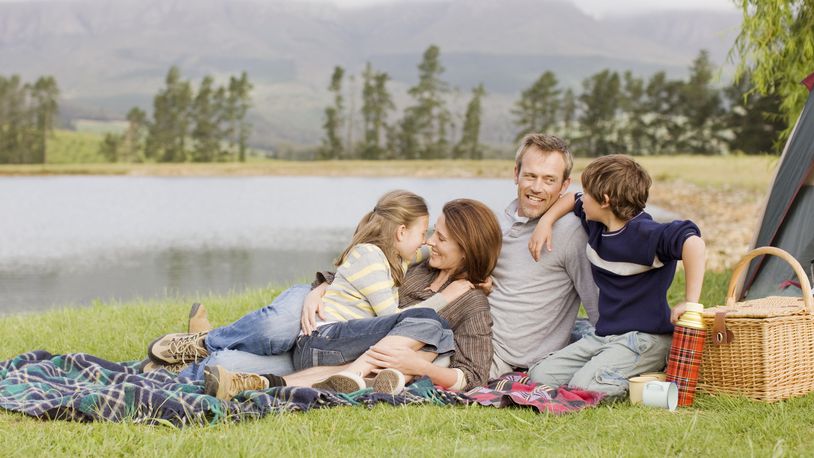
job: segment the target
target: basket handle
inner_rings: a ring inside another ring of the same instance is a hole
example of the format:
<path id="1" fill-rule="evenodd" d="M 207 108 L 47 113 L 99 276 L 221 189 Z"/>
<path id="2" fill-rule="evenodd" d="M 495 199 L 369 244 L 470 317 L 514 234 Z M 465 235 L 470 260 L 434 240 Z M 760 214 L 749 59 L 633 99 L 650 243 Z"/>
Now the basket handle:
<path id="1" fill-rule="evenodd" d="M 745 255 L 738 263 L 735 267 L 728 287 L 726 299 L 727 306 L 736 304 L 735 291 L 739 278 L 749 264 L 751 260 L 759 256 L 766 255 L 773 255 L 779 257 L 788 263 L 797 276 L 801 286 L 803 299 L 806 308 L 810 313 L 814 313 L 814 298 L 812 298 L 811 286 L 808 278 L 804 270 L 797 260 L 787 252 L 779 248 L 770 246 L 764 246 L 752 250 Z"/>

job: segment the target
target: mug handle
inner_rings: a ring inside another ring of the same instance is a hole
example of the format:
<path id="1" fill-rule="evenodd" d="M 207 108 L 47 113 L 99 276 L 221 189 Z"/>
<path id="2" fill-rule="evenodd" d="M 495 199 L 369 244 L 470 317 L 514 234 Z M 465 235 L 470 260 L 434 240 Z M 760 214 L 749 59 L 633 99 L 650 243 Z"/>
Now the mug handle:
<path id="1" fill-rule="evenodd" d="M 648 387 L 653 386 L 657 387 L 658 391 L 663 392 L 664 388 L 660 381 L 650 381 L 645 384 L 644 389 L 646 390 L 651 388 Z"/>

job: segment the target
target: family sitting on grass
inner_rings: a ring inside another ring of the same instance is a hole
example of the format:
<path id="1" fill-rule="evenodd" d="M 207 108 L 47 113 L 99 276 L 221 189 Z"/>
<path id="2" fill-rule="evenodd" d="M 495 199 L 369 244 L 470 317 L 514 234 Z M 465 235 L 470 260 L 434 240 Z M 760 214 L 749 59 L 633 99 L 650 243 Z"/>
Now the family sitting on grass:
<path id="1" fill-rule="evenodd" d="M 564 141 L 551 135 L 531 134 L 524 137 L 516 155 L 514 174 L 518 195 L 499 219 L 482 203 L 464 198 L 446 203 L 427 241 L 428 210 L 422 198 L 404 190 L 385 194 L 359 224 L 350 245 L 338 259 L 336 273 L 319 272 L 312 288 L 303 284 L 286 290 L 270 305 L 250 313 L 230 325 L 211 329 L 203 306 L 194 305 L 189 318 L 189 332 L 162 336 L 149 345 L 145 371 L 183 366 L 182 375 L 205 380 L 205 392 L 226 401 L 244 390 L 259 390 L 277 386 L 309 386 L 348 394 L 370 386 L 374 391 L 397 394 L 412 377 L 428 376 L 434 384 L 453 390 L 469 390 L 510 371 L 527 371 L 533 382 L 599 392 L 613 398 L 624 396 L 630 376 L 664 369 L 674 324 L 684 308 L 684 302 L 671 309 L 665 297 L 680 259 L 686 271 L 685 302 L 698 302 L 704 273 L 705 248 L 698 227 L 688 220 L 657 224 L 644 210 L 652 180 L 642 167 L 626 155 L 605 156 L 590 163 L 581 175 L 583 192 L 566 194 L 574 161 Z M 576 318 L 581 303 L 593 328 Z"/>

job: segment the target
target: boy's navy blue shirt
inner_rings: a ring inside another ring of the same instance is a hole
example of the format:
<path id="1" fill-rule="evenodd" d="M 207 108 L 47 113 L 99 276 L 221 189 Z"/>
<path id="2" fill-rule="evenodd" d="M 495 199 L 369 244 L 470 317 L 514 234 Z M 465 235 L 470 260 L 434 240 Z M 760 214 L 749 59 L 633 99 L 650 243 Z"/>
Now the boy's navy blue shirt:
<path id="1" fill-rule="evenodd" d="M 637 331 L 655 334 L 664 334 L 673 332 L 666 294 L 675 274 L 676 261 L 681 259 L 684 242 L 689 237 L 695 235 L 700 236 L 700 229 L 692 221 L 675 221 L 663 224 L 654 221 L 648 213 L 642 212 L 633 218 L 622 228 L 609 233 L 602 223 L 587 220 L 583 207 L 582 193 L 577 193 L 574 212 L 580 219 L 588 235 L 587 255 L 592 265 L 593 278 L 599 289 L 598 309 L 600 315 L 595 329 L 598 336 L 617 335 L 632 331 Z"/>

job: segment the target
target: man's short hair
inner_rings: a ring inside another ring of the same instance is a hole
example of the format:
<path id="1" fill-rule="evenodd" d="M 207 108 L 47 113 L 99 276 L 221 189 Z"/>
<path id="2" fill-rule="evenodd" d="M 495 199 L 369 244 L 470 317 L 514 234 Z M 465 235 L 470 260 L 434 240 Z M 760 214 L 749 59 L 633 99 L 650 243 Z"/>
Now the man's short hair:
<path id="1" fill-rule="evenodd" d="M 620 154 L 614 154 L 601 157 L 591 162 L 582 172 L 581 179 L 584 192 L 588 194 L 598 202 L 603 204 L 605 195 L 609 197 L 610 208 L 615 216 L 626 221 L 631 219 L 643 211 L 649 195 L 649 191 L 652 181 L 647 171 L 629 156 Z"/>
<path id="2" fill-rule="evenodd" d="M 520 170 L 523 158 L 528 149 L 533 146 L 545 153 L 550 153 L 557 152 L 562 154 L 565 164 L 563 180 L 569 179 L 573 166 L 573 158 L 566 142 L 562 139 L 553 135 L 537 133 L 532 133 L 524 136 L 520 142 L 516 155 L 516 170 Z"/>

